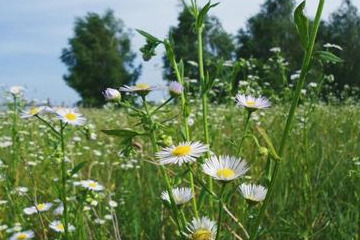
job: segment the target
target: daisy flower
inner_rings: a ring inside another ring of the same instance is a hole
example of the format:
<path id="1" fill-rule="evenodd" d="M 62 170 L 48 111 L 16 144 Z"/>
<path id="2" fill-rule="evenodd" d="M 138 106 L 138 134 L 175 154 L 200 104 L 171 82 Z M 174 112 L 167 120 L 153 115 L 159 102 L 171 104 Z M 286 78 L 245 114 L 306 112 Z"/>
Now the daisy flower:
<path id="1" fill-rule="evenodd" d="M 213 156 L 208 159 L 207 158 L 203 164 L 202 163 L 202 168 L 204 173 L 213 177 L 214 179 L 222 181 L 230 181 L 235 179 L 238 178 L 246 173 L 249 169 L 245 160 L 242 160 L 235 157 L 225 156 Z"/>
<path id="2" fill-rule="evenodd" d="M 164 148 L 163 150 L 156 153 L 156 156 L 160 159 L 160 163 L 163 164 L 177 164 L 180 166 L 184 163 L 188 163 L 195 162 L 197 158 L 201 156 L 201 155 L 209 150 L 207 146 L 199 142 L 184 142 L 182 143 L 181 143 L 177 146 L 172 145 L 172 146 Z"/>
<path id="3" fill-rule="evenodd" d="M 21 117 L 22 118 L 28 118 L 36 115 L 39 114 L 44 111 L 46 107 L 42 106 L 38 107 L 32 107 L 27 109 L 23 111 L 22 110 Z"/>
<path id="4" fill-rule="evenodd" d="M 191 189 L 189 188 L 175 188 L 173 189 L 172 190 L 172 195 L 176 204 L 176 205 L 180 205 L 184 204 L 193 198 L 194 196 Z M 170 197 L 168 191 L 163 191 L 161 195 L 161 198 L 164 200 L 169 202 L 170 204 Z"/>
<path id="5" fill-rule="evenodd" d="M 26 208 L 23 210 L 25 214 L 30 215 L 34 214 L 35 213 L 48 211 L 53 205 L 52 203 L 41 203 L 39 204 L 38 204 L 34 206 L 27 208 Z"/>
<path id="6" fill-rule="evenodd" d="M 242 94 L 237 94 L 236 97 L 236 101 L 238 106 L 240 106 L 244 107 L 248 110 L 253 111 L 260 109 L 262 109 L 269 108 L 271 105 L 270 101 L 267 99 L 263 97 L 261 97 L 257 98 L 250 95 L 247 96 Z"/>
<path id="7" fill-rule="evenodd" d="M 22 94 L 25 90 L 25 88 L 20 86 L 12 86 L 9 90 L 10 93 L 14 96 L 18 96 Z"/>
<path id="8" fill-rule="evenodd" d="M 191 222 L 187 227 L 187 228 L 190 233 L 191 234 L 187 234 L 189 239 L 196 240 L 214 240 L 215 238 L 217 229 L 215 220 L 213 221 L 206 217 L 199 218 L 201 219 L 194 218 Z"/>
<path id="9" fill-rule="evenodd" d="M 108 88 L 103 92 L 102 93 L 107 101 L 113 101 L 115 102 L 120 100 L 121 99 L 121 95 L 119 91 L 115 89 L 109 88 Z"/>
<path id="10" fill-rule="evenodd" d="M 140 95 L 145 96 L 151 91 L 158 89 L 158 87 L 156 86 L 151 86 L 147 84 L 141 83 L 140 83 L 133 86 L 124 85 L 122 88 L 121 86 L 119 90 L 125 92 L 134 92 Z"/>
<path id="11" fill-rule="evenodd" d="M 83 187 L 89 190 L 96 191 L 101 191 L 105 188 L 97 182 L 93 180 L 85 180 L 81 181 L 82 188 Z"/>
<path id="12" fill-rule="evenodd" d="M 175 81 L 171 81 L 168 88 L 169 92 L 169 93 L 172 97 L 176 97 L 182 94 L 183 91 L 183 87 L 181 83 L 180 85 L 180 83 Z"/>
<path id="13" fill-rule="evenodd" d="M 25 240 L 34 238 L 35 235 L 33 231 L 29 230 L 27 231 L 25 231 L 16 233 L 10 237 L 10 240 Z"/>
<path id="14" fill-rule="evenodd" d="M 244 183 L 239 186 L 240 193 L 244 196 L 243 197 L 250 202 L 254 203 L 262 201 L 265 199 L 267 193 L 267 189 L 264 187 L 260 185 L 250 184 L 246 184 Z"/>
<path id="15" fill-rule="evenodd" d="M 61 232 L 61 233 L 65 232 L 65 228 L 63 224 L 58 220 L 54 220 L 56 221 L 52 221 L 49 226 L 52 229 L 57 232 Z M 76 228 L 72 225 L 67 225 L 69 226 L 68 229 L 70 231 L 74 231 L 75 229 Z"/>
<path id="16" fill-rule="evenodd" d="M 71 125 L 83 125 L 85 122 L 85 118 L 79 113 L 74 109 L 68 108 L 59 108 L 55 110 L 55 112 L 58 116 L 60 120 Z"/>

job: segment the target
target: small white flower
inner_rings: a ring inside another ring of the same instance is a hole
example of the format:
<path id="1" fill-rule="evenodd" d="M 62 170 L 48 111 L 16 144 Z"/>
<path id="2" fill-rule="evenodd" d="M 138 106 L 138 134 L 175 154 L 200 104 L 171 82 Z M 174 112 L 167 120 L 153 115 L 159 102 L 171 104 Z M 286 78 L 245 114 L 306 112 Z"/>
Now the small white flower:
<path id="1" fill-rule="evenodd" d="M 256 98 L 250 95 L 248 96 L 242 94 L 238 94 L 237 93 L 236 98 L 237 105 L 244 107 L 249 110 L 252 111 L 254 111 L 258 109 L 263 109 L 268 108 L 272 105 L 271 104 L 269 100 L 263 97 Z"/>
<path id="2" fill-rule="evenodd" d="M 313 82 L 311 82 L 307 85 L 310 87 L 315 88 L 317 87 L 317 83 Z"/>
<path id="3" fill-rule="evenodd" d="M 109 88 L 108 88 L 103 92 L 102 93 L 107 101 L 111 101 L 115 102 L 121 100 L 121 95 L 119 91 L 115 89 Z"/>
<path id="4" fill-rule="evenodd" d="M 140 83 L 133 86 L 124 85 L 122 88 L 121 86 L 119 90 L 125 92 L 133 92 L 143 96 L 145 96 L 151 91 L 156 90 L 160 87 L 155 86 L 151 86 L 147 84 L 141 83 Z"/>
<path id="5" fill-rule="evenodd" d="M 109 206 L 112 208 L 116 208 L 118 205 L 119 204 L 115 201 L 111 200 L 109 202 Z"/>
<path id="6" fill-rule="evenodd" d="M 259 202 L 264 200 L 266 196 L 267 192 L 267 189 L 264 187 L 260 185 L 250 184 L 246 184 L 244 183 L 239 186 L 239 189 L 241 193 L 245 199 L 250 201 L 251 202 Z"/>
<path id="7" fill-rule="evenodd" d="M 281 52 L 281 48 L 279 47 L 274 47 L 272 48 L 268 51 L 275 53 Z"/>
<path id="8" fill-rule="evenodd" d="M 58 220 L 54 220 L 56 221 L 52 221 L 49 226 L 50 226 L 50 228 L 57 232 L 61 232 L 61 233 L 65 232 L 65 228 L 63 224 Z M 75 230 L 75 227 L 72 225 L 68 225 L 68 229 L 70 232 Z"/>
<path id="9" fill-rule="evenodd" d="M 55 110 L 55 112 L 58 115 L 59 119 L 65 123 L 72 125 L 84 125 L 85 121 L 86 121 L 84 117 L 74 109 L 70 108 L 62 108 Z"/>
<path id="10" fill-rule="evenodd" d="M 64 210 L 64 208 L 63 203 L 60 203 L 60 204 L 53 212 L 54 215 L 62 215 Z"/>
<path id="11" fill-rule="evenodd" d="M 10 237 L 10 240 L 25 240 L 34 238 L 35 235 L 33 231 L 29 230 L 27 231 L 25 231 L 16 233 Z"/>
<path id="12" fill-rule="evenodd" d="M 177 164 L 180 166 L 184 163 L 188 163 L 195 162 L 197 158 L 201 156 L 201 155 L 209 150 L 207 146 L 199 142 L 185 142 L 181 143 L 177 146 L 172 145 L 172 146 L 164 148 L 162 151 L 156 153 L 157 158 L 159 158 L 161 164 Z"/>
<path id="13" fill-rule="evenodd" d="M 96 191 L 101 191 L 105 188 L 97 182 L 93 180 L 85 180 L 81 181 L 82 188 L 83 187 L 89 190 Z"/>
<path id="14" fill-rule="evenodd" d="M 230 181 L 240 177 L 244 175 L 249 169 L 245 160 L 242 160 L 235 157 L 226 156 L 222 156 L 216 157 L 217 156 L 213 156 L 208 159 L 205 160 L 204 164 L 202 164 L 202 168 L 204 173 L 208 175 L 213 177 L 214 179 L 222 181 Z"/>
<path id="15" fill-rule="evenodd" d="M 174 199 L 176 205 L 180 205 L 184 204 L 193 198 L 194 196 L 191 189 L 189 188 L 175 188 L 173 189 L 172 190 L 172 195 Z M 170 197 L 168 191 L 163 191 L 161 195 L 161 198 L 164 200 L 169 202 L 170 204 Z"/>
<path id="16" fill-rule="evenodd" d="M 46 107 L 42 106 L 38 107 L 32 107 L 27 109 L 23 111 L 22 110 L 21 117 L 22 118 L 28 118 L 36 115 L 39 114 L 44 111 Z"/>
<path id="17" fill-rule="evenodd" d="M 51 203 L 41 203 L 39 204 L 38 204 L 34 206 L 27 208 L 26 208 L 23 210 L 25 214 L 30 215 L 34 214 L 35 213 L 47 211 L 54 205 Z"/>
<path id="18" fill-rule="evenodd" d="M 25 88 L 20 86 L 12 86 L 9 91 L 13 96 L 18 96 L 22 94 L 25 90 Z"/>
<path id="19" fill-rule="evenodd" d="M 214 240 L 216 235 L 217 228 L 216 226 L 216 222 L 211 220 L 207 217 L 203 217 L 199 219 L 195 218 L 188 224 L 187 229 L 190 233 L 188 234 L 187 235 L 189 239 L 196 240 Z"/>
<path id="20" fill-rule="evenodd" d="M 340 46 L 335 44 L 327 43 L 323 45 L 325 48 L 335 48 L 339 50 L 343 50 L 344 49 Z"/>

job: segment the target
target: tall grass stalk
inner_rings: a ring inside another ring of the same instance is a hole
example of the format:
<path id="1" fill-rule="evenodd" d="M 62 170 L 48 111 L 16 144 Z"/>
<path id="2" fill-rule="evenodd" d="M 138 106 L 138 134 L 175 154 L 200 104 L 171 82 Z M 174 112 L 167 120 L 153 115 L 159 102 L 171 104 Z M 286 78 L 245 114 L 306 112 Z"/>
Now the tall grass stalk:
<path id="1" fill-rule="evenodd" d="M 311 62 L 313 54 L 313 51 L 321 18 L 322 13 L 325 0 L 319 0 L 319 2 L 315 18 L 308 45 L 305 51 L 305 55 L 304 57 L 299 80 L 297 84 L 295 92 L 286 122 L 281 141 L 279 150 L 278 154 L 282 159 L 285 148 L 287 139 L 290 132 L 292 123 L 299 100 L 302 88 L 305 82 L 307 73 L 308 73 L 311 66 Z M 263 204 L 250 233 L 250 240 L 256 239 L 258 232 L 258 228 L 264 216 L 266 208 L 269 204 L 274 189 L 279 170 L 280 162 L 278 159 L 275 163 L 272 175 L 267 194 Z"/>
<path id="2" fill-rule="evenodd" d="M 63 203 L 64 209 L 63 213 L 64 225 L 64 230 L 65 234 L 64 236 L 66 240 L 70 239 L 69 238 L 68 223 L 68 214 L 67 195 L 67 191 L 66 184 L 67 178 L 66 161 L 65 142 L 64 131 L 66 127 L 66 123 L 61 122 L 60 120 L 60 131 L 61 151 L 61 198 Z"/>

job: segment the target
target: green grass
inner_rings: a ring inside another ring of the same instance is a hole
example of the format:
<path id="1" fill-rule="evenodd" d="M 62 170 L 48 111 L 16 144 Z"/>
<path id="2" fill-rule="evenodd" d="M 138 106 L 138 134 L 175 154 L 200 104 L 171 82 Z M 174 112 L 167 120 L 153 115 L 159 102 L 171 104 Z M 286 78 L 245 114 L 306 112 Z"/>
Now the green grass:
<path id="1" fill-rule="evenodd" d="M 266 212 L 259 239 L 358 239 L 360 230 L 359 212 L 360 206 L 360 166 L 354 163 L 359 161 L 360 111 L 358 106 L 324 106 L 318 105 L 303 122 L 307 111 L 305 107 L 299 107 L 280 167 L 280 173 L 271 203 Z M 124 127 L 138 128 L 136 119 L 130 117 L 122 111 L 84 109 L 80 111 L 87 117 L 90 131 L 99 135 L 96 140 L 89 140 L 83 132 L 73 126 L 67 135 L 68 170 L 83 161 L 88 161 L 73 180 L 94 179 L 105 186 L 103 193 L 87 194 L 78 187 L 72 187 L 69 192 L 70 200 L 70 221 L 77 229 L 74 234 L 75 239 L 114 239 L 114 228 L 111 220 L 105 220 L 104 224 L 97 224 L 95 218 L 105 219 L 105 215 L 110 214 L 109 196 L 119 204 L 115 210 L 122 239 L 176 239 L 176 228 L 167 205 L 163 204 L 160 195 L 165 186 L 152 152 L 149 139 L 143 137 L 134 139 L 141 148 L 135 148 L 128 158 L 120 155 L 123 146 L 121 139 L 105 135 L 100 130 Z M 0 225 L 6 224 L 11 228 L 18 221 L 24 230 L 31 229 L 35 231 L 38 239 L 44 239 L 43 232 L 50 239 L 59 239 L 61 235 L 49 229 L 49 222 L 58 219 L 49 212 L 42 214 L 45 230 L 41 226 L 40 218 L 35 215 L 27 216 L 22 212 L 25 207 L 32 206 L 36 195 L 38 202 L 51 202 L 58 197 L 59 186 L 60 158 L 56 140 L 45 126 L 35 119 L 20 119 L 19 124 L 20 148 L 20 162 L 17 170 L 18 178 L 18 186 L 26 186 L 29 190 L 25 196 L 18 195 L 13 187 L 9 190 L 6 178 L 0 182 L 0 200 L 7 200 L 7 203 L 0 205 Z M 259 210 L 259 206 L 249 207 L 238 192 L 237 187 L 241 182 L 248 181 L 267 184 L 265 173 L 267 158 L 259 154 L 256 146 L 252 138 L 246 138 L 244 145 L 243 157 L 249 162 L 251 169 L 247 179 L 241 179 L 231 183 L 226 192 L 228 197 L 227 207 L 242 223 L 248 230 Z M 221 107 L 210 107 L 210 127 L 211 149 L 214 153 L 234 155 L 236 151 L 234 143 L 240 141 L 245 113 L 237 108 Z M 265 146 L 255 128 L 256 123 L 265 129 L 278 148 L 286 117 L 284 109 L 276 107 L 256 114 L 260 120 L 251 122 L 250 131 Z M 174 108 L 161 114 L 160 119 L 172 118 L 158 134 L 163 139 L 170 135 L 174 143 L 182 141 L 180 112 Z M 232 232 L 244 236 L 238 225 L 229 215 L 225 214 L 222 239 L 237 239 Z M 170 174 L 173 185 L 189 186 L 185 167 L 166 167 Z M 0 141 L 4 141 L 5 136 L 11 137 L 11 114 L 5 111 L 0 117 Z M 202 140 L 201 114 L 193 111 L 195 124 L 191 128 L 192 140 Z M 216 214 L 209 211 L 208 198 L 199 199 L 200 215 L 208 215 L 213 219 L 217 218 Z M 0 158 L 7 166 L 12 158 L 11 147 L 0 148 Z M 191 202 L 184 209 L 187 220 L 192 219 Z M 207 179 L 201 171 L 200 164 L 195 164 L 197 178 Z M 85 199 L 84 206 L 91 206 L 93 210 L 81 211 L 81 198 Z M 2 229 L 0 239 L 8 239 L 11 234 Z M 97 206 L 90 205 L 93 199 L 99 202 Z M 214 192 L 219 193 L 219 186 L 216 182 Z M 0 168 L 5 178 L 6 168 Z M 29 162 L 35 162 L 37 166 L 29 166 Z M 79 137 L 81 141 L 74 141 L 74 137 Z M 200 195 L 200 187 L 197 183 L 198 195 Z"/>

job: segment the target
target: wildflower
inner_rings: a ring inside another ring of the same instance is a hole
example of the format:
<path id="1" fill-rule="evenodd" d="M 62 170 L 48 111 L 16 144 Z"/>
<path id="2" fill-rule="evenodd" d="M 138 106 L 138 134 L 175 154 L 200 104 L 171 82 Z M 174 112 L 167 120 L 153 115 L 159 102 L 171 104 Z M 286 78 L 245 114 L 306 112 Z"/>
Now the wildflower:
<path id="1" fill-rule="evenodd" d="M 189 188 L 175 188 L 173 189 L 172 190 L 172 195 L 174 199 L 176 205 L 180 205 L 184 204 L 193 198 L 194 196 L 191 189 Z M 161 198 L 166 201 L 170 202 L 170 197 L 168 191 L 163 191 L 161 195 Z"/>
<path id="2" fill-rule="evenodd" d="M 72 125 L 83 125 L 85 122 L 85 118 L 79 113 L 74 109 L 66 108 L 63 108 L 55 110 L 56 113 L 59 117 L 62 122 Z"/>
<path id="3" fill-rule="evenodd" d="M 171 82 L 170 82 L 169 86 L 168 90 L 169 88 L 169 93 L 172 97 L 176 97 L 182 94 L 183 92 L 183 88 L 182 84 L 178 83 L 180 82 L 173 81 Z"/>
<path id="4" fill-rule="evenodd" d="M 267 108 L 271 106 L 271 104 L 268 99 L 267 99 L 263 97 L 256 98 L 250 95 L 248 96 L 246 96 L 242 94 L 237 94 L 236 97 L 236 101 L 238 105 L 244 107 L 248 110 L 250 111 L 254 111 L 259 109 L 263 109 Z"/>
<path id="5" fill-rule="evenodd" d="M 33 231 L 29 230 L 27 231 L 25 231 L 16 233 L 10 237 L 10 240 L 25 240 L 34 238 L 35 235 Z"/>
<path id="6" fill-rule="evenodd" d="M 195 218 L 194 218 L 188 226 L 187 228 L 190 233 L 189 235 L 188 233 L 188 238 L 194 240 L 211 240 L 215 239 L 217 229 L 216 224 L 216 222 L 211 220 L 207 217 L 203 217 L 199 219 Z"/>
<path id="7" fill-rule="evenodd" d="M 121 100 L 121 95 L 119 91 L 115 89 L 109 88 L 106 89 L 106 90 L 102 92 L 102 93 L 107 101 L 109 101 L 116 102 Z"/>
<path id="8" fill-rule="evenodd" d="M 28 118 L 36 115 L 39 114 L 45 110 L 45 107 L 43 106 L 39 107 L 35 107 L 29 108 L 23 111 L 22 110 L 21 117 L 22 118 Z"/>
<path id="9" fill-rule="evenodd" d="M 9 91 L 13 96 L 18 96 L 22 94 L 25 90 L 26 89 L 20 86 L 12 86 Z"/>
<path id="10" fill-rule="evenodd" d="M 133 86 L 129 86 L 125 85 L 119 89 L 120 91 L 129 92 L 134 92 L 142 96 L 145 96 L 151 91 L 158 89 L 159 88 L 155 86 L 151 86 L 147 84 L 141 83 L 140 83 Z"/>
<path id="11" fill-rule="evenodd" d="M 177 146 L 172 145 L 172 146 L 164 148 L 162 151 L 156 153 L 156 155 L 160 160 L 161 158 L 160 163 L 163 164 L 177 164 L 180 166 L 184 163 L 186 163 L 195 162 L 197 158 L 201 156 L 201 155 L 209 150 L 207 146 L 199 142 L 184 142 L 182 143 L 181 143 Z"/>
<path id="12" fill-rule="evenodd" d="M 114 208 L 118 206 L 118 203 L 116 201 L 110 200 L 109 202 L 109 206 L 112 208 Z"/>
<path id="13" fill-rule="evenodd" d="M 82 182 L 81 180 L 81 185 L 85 188 L 89 190 L 96 191 L 101 191 L 105 188 L 97 182 L 93 180 L 83 180 Z"/>
<path id="14" fill-rule="evenodd" d="M 281 52 L 281 48 L 279 47 L 274 47 L 272 48 L 268 51 L 275 53 Z"/>
<path id="15" fill-rule="evenodd" d="M 64 208 L 63 203 L 60 203 L 60 204 L 53 212 L 54 215 L 62 215 L 64 210 Z"/>
<path id="16" fill-rule="evenodd" d="M 317 87 L 317 83 L 313 82 L 311 82 L 307 85 L 310 87 L 315 88 Z"/>
<path id="17" fill-rule="evenodd" d="M 210 157 L 210 158 L 205 160 L 204 164 L 202 164 L 202 168 L 204 173 L 211 176 L 215 179 L 222 181 L 230 181 L 235 179 L 245 174 L 249 169 L 245 160 L 238 159 L 234 157 L 226 156 L 221 156 L 217 157 L 215 156 Z"/>
<path id="18" fill-rule="evenodd" d="M 343 50 L 344 49 L 340 46 L 335 44 L 327 43 L 323 45 L 323 47 L 328 48 L 335 48 L 339 50 Z"/>
<path id="19" fill-rule="evenodd" d="M 54 221 L 52 221 L 49 226 L 50 226 L 50 228 L 57 232 L 59 232 L 63 233 L 65 231 L 65 227 L 64 226 L 61 222 L 62 221 L 56 220 Z M 75 229 L 76 228 L 72 225 L 68 225 L 68 230 L 70 231 L 74 231 Z"/>
<path id="20" fill-rule="evenodd" d="M 39 204 L 38 204 L 34 206 L 27 208 L 26 208 L 23 210 L 25 214 L 30 215 L 34 214 L 34 213 L 47 211 L 54 205 L 51 203 L 41 203 Z"/>
<path id="21" fill-rule="evenodd" d="M 245 199 L 252 203 L 256 203 L 264 200 L 266 196 L 267 192 L 267 189 L 264 187 L 260 185 L 250 184 L 246 184 L 244 183 L 239 186 L 239 189 L 241 193 Z"/>

